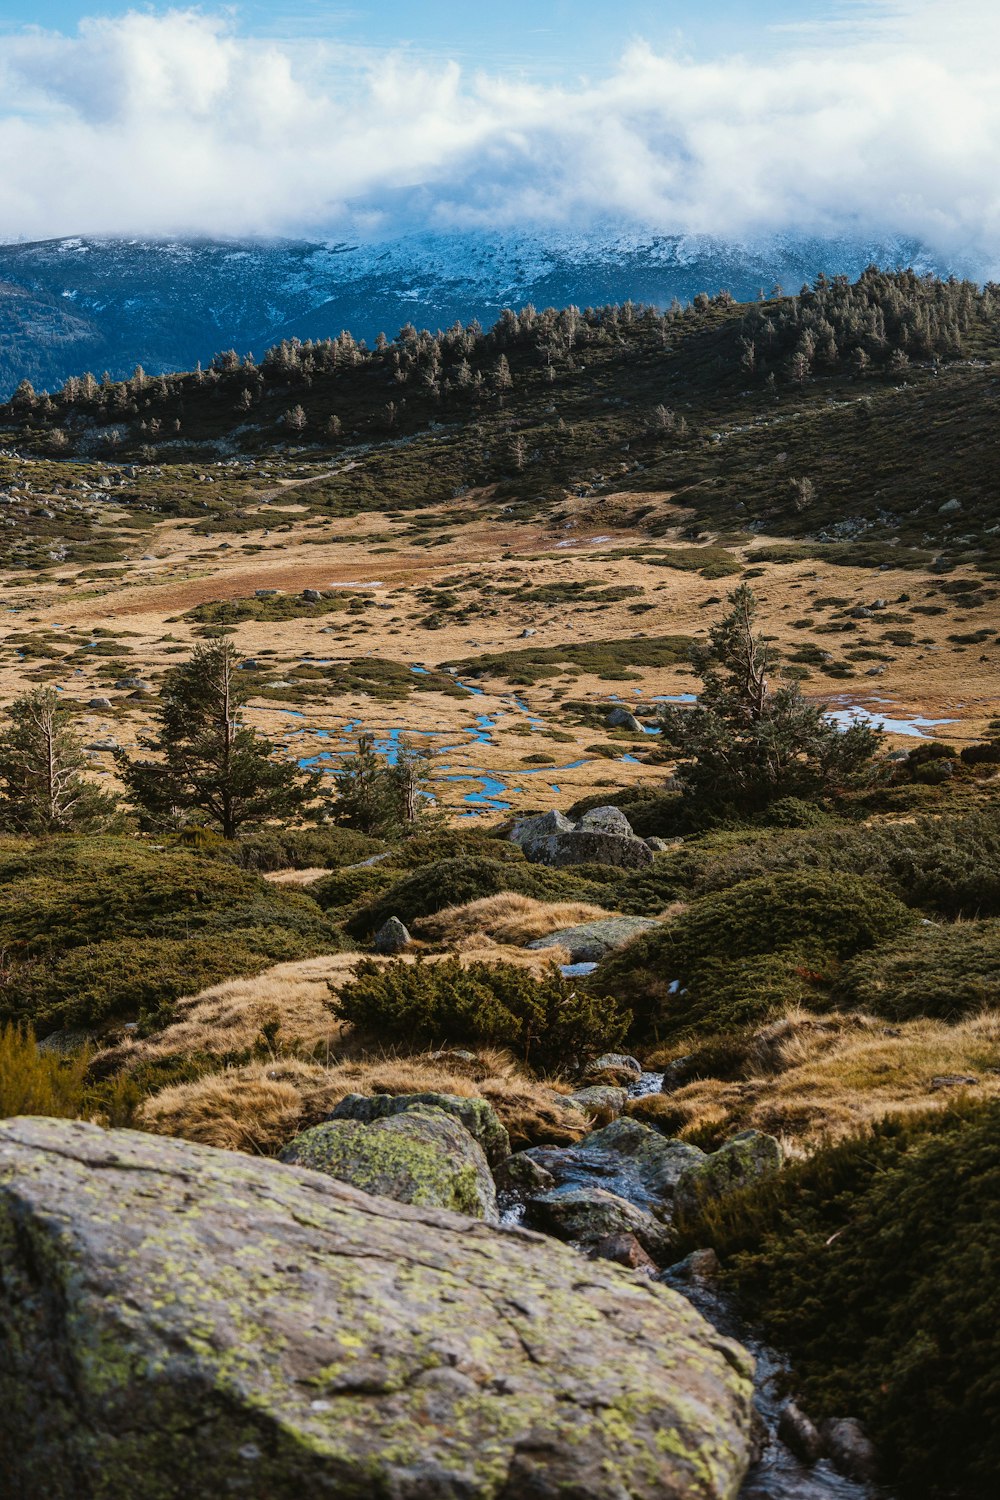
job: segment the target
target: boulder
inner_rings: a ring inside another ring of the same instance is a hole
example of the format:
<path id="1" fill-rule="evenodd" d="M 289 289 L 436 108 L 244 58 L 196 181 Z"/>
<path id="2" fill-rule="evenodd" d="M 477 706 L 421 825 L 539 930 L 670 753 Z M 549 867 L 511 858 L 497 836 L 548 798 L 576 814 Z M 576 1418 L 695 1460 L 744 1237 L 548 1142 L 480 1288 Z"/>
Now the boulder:
<path id="1" fill-rule="evenodd" d="M 322 592 L 314 588 L 303 588 L 301 595 L 302 599 L 307 602 L 320 602 L 323 597 Z"/>
<path id="2" fill-rule="evenodd" d="M 426 1106 L 366 1122 L 349 1119 L 331 1120 L 300 1133 L 281 1153 L 281 1161 L 320 1171 L 367 1192 L 403 1203 L 444 1208 L 496 1223 L 498 1216 L 494 1183 L 483 1151 L 459 1120 L 441 1110 Z"/>
<path id="3" fill-rule="evenodd" d="M 577 825 L 558 811 L 517 820 L 508 837 L 520 846 L 528 861 L 562 867 L 583 863 L 603 863 L 626 868 L 637 868 L 653 862 L 653 852 L 645 841 L 636 837 L 624 815 L 618 808 L 600 808 L 589 811 Z"/>
<path id="4" fill-rule="evenodd" d="M 848 1478 L 858 1481 L 873 1481 L 877 1476 L 878 1463 L 875 1449 L 859 1422 L 852 1418 L 832 1418 L 821 1422 L 819 1430 L 825 1454 L 836 1468 Z"/>
<path id="5" fill-rule="evenodd" d="M 640 934 L 660 925 L 655 919 L 624 915 L 599 919 L 556 931 L 529 943 L 527 948 L 538 950 L 554 947 L 567 948 L 572 963 L 598 963 L 611 952 L 625 945 Z"/>
<path id="6" fill-rule="evenodd" d="M 613 1193 L 597 1187 L 561 1187 L 527 1199 L 526 1218 L 530 1226 L 589 1249 L 611 1236 L 631 1234 L 654 1260 L 660 1262 L 668 1256 L 671 1241 L 669 1230 L 651 1214 Z"/>
<path id="7" fill-rule="evenodd" d="M 621 1115 L 628 1100 L 628 1095 L 625 1089 L 609 1085 L 594 1085 L 576 1091 L 568 1097 L 570 1102 L 582 1110 L 592 1119 L 615 1120 Z"/>
<path id="8" fill-rule="evenodd" d="M 739 1345 L 719 1335 L 681 1296 L 527 1233 L 372 1197 L 316 1173 L 173 1139 L 35 1118 L 0 1122 L 0 1452 L 5 1500 L 173 1500 L 211 1500 L 230 1494 L 270 1500 L 381 1496 L 412 1500 L 548 1500 L 575 1495 L 594 1500 L 726 1500 L 737 1491 L 749 1457 L 752 1363 Z"/>
<path id="9" fill-rule="evenodd" d="M 519 819 L 514 824 L 509 835 L 509 839 L 520 846 L 527 859 L 536 861 L 540 860 L 550 838 L 573 831 L 576 825 L 557 809 L 541 815 Z"/>
<path id="10" fill-rule="evenodd" d="M 568 1147 L 532 1147 L 525 1153 L 554 1177 L 558 1185 L 601 1186 L 643 1209 L 652 1209 L 662 1213 L 668 1210 L 677 1184 L 683 1175 L 707 1161 L 706 1154 L 688 1143 L 668 1139 L 646 1124 L 630 1118 L 621 1118 Z"/>
<path id="11" fill-rule="evenodd" d="M 624 838 L 634 838 L 633 830 L 625 814 L 618 807 L 609 805 L 591 809 L 584 813 L 577 825 L 577 831 L 602 833 Z"/>
<path id="12" fill-rule="evenodd" d="M 642 726 L 632 712 L 621 706 L 616 706 L 607 715 L 606 723 L 609 728 L 621 728 L 637 734 L 642 733 Z"/>
<path id="13" fill-rule="evenodd" d="M 108 710 L 112 708 L 112 703 L 110 699 L 104 696 L 94 696 L 88 702 L 88 707 L 93 710 Z"/>
<path id="14" fill-rule="evenodd" d="M 678 1208 L 685 1213 L 694 1212 L 705 1201 L 722 1197 L 727 1193 L 780 1170 L 783 1160 L 782 1148 L 775 1137 L 749 1129 L 733 1137 L 714 1153 L 685 1171 L 676 1185 L 675 1201 Z"/>
<path id="15" fill-rule="evenodd" d="M 556 1186 L 555 1177 L 542 1166 L 534 1161 L 526 1150 L 509 1156 L 496 1168 L 494 1175 L 497 1187 L 502 1192 L 521 1195 L 542 1194 Z"/>
<path id="16" fill-rule="evenodd" d="M 375 934 L 373 941 L 374 951 L 382 955 L 392 956 L 402 952 L 411 944 L 411 937 L 404 923 L 397 916 L 390 916 Z"/>
<path id="17" fill-rule="evenodd" d="M 670 840 L 657 836 L 650 836 L 645 839 L 646 846 L 654 853 L 666 852 L 680 842 L 680 840 Z"/>
<path id="18" fill-rule="evenodd" d="M 596 1058 L 588 1067 L 588 1075 L 595 1074 L 605 1075 L 615 1073 L 619 1075 L 621 1081 L 638 1081 L 642 1074 L 642 1066 L 638 1059 L 630 1055 L 615 1053 L 608 1053 Z"/>
<path id="19" fill-rule="evenodd" d="M 510 1155 L 510 1142 L 508 1134 L 492 1106 L 485 1099 L 430 1091 L 399 1095 L 380 1094 L 372 1095 L 351 1094 L 342 1099 L 329 1116 L 330 1120 L 351 1119 L 366 1123 L 416 1109 L 434 1108 L 456 1117 L 477 1142 L 491 1165 L 497 1165 Z M 471 1059 L 473 1054 L 438 1053 L 438 1057 L 463 1055 Z"/>
<path id="20" fill-rule="evenodd" d="M 811 1465 L 817 1462 L 824 1452 L 824 1442 L 818 1430 L 809 1418 L 797 1405 L 794 1401 L 789 1401 L 781 1411 L 777 1429 L 778 1437 L 794 1455 L 807 1464 Z"/>

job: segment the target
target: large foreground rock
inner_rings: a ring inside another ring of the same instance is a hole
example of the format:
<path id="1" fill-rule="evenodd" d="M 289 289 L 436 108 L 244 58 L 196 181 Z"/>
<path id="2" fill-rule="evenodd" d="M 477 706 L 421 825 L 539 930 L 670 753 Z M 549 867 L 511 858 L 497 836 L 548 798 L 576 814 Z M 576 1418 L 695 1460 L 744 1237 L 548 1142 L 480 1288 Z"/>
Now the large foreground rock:
<path id="1" fill-rule="evenodd" d="M 484 1099 L 474 1096 L 463 1096 L 431 1091 L 398 1095 L 378 1094 L 372 1095 L 350 1094 L 340 1101 L 329 1116 L 330 1120 L 351 1119 L 367 1123 L 396 1114 L 429 1107 L 454 1115 L 479 1144 L 491 1166 L 504 1160 L 510 1151 L 509 1136 L 492 1106 Z"/>
<path id="2" fill-rule="evenodd" d="M 0 1122 L 0 1470 L 6 1500 L 217 1500 L 224 1495 L 279 1500 L 731 1500 L 747 1463 L 751 1388 L 745 1351 L 719 1335 L 678 1295 L 523 1231 L 499 1232 L 473 1220 L 372 1197 L 316 1173 L 183 1142 L 61 1121 L 24 1119 Z"/>

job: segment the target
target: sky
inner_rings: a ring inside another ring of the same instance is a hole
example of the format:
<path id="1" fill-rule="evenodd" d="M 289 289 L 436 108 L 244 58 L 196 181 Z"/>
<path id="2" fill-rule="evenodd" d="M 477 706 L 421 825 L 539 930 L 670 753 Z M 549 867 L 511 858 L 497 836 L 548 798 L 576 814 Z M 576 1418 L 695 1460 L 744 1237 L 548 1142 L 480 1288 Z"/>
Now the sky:
<path id="1" fill-rule="evenodd" d="M 391 236 L 415 229 L 582 230 L 594 225 L 740 239 L 791 233 L 908 237 L 990 275 L 1000 264 L 1000 7 L 992 0 L 515 0 L 485 7 L 466 0 L 389 0 L 340 6 L 319 0 L 123 6 L 103 0 L 0 0 L 0 238 L 29 240 L 76 234 Z"/>

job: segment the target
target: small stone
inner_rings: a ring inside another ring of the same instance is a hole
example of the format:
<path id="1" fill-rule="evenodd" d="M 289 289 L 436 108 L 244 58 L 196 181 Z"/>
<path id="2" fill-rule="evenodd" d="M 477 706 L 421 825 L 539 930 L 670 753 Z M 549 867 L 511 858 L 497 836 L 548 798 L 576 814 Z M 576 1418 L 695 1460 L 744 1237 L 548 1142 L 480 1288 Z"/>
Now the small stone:
<path id="1" fill-rule="evenodd" d="M 397 916 L 392 916 L 378 929 L 373 941 L 374 951 L 379 954 L 392 956 L 402 952 L 411 944 L 411 937 L 404 923 Z"/>
<path id="2" fill-rule="evenodd" d="M 625 1089 L 604 1085 L 596 1085 L 578 1090 L 569 1096 L 569 1101 L 584 1111 L 592 1120 L 611 1121 L 620 1118 L 628 1100 L 628 1095 Z"/>
<path id="3" fill-rule="evenodd" d="M 946 1089 L 978 1085 L 979 1081 L 978 1077 L 971 1075 L 936 1075 L 931 1079 L 930 1086 L 931 1091 L 938 1091 Z"/>
<path id="4" fill-rule="evenodd" d="M 604 1259 L 633 1270 L 656 1272 L 656 1264 L 643 1248 L 634 1234 L 622 1233 L 607 1236 L 594 1244 L 589 1253 L 592 1259 Z"/>
<path id="5" fill-rule="evenodd" d="M 792 1400 L 781 1411 L 777 1430 L 779 1438 L 794 1455 L 809 1465 L 816 1463 L 823 1454 L 824 1448 L 823 1440 L 817 1428 Z"/>
<path id="6" fill-rule="evenodd" d="M 834 1418 L 822 1422 L 819 1429 L 826 1455 L 837 1469 L 848 1478 L 860 1481 L 870 1481 L 876 1478 L 878 1465 L 876 1452 L 873 1445 L 859 1422 L 852 1418 Z"/>
<path id="7" fill-rule="evenodd" d="M 620 706 L 616 706 L 608 713 L 606 722 L 609 728 L 621 728 L 637 734 L 643 732 L 642 727 L 635 715 L 630 711 Z"/>

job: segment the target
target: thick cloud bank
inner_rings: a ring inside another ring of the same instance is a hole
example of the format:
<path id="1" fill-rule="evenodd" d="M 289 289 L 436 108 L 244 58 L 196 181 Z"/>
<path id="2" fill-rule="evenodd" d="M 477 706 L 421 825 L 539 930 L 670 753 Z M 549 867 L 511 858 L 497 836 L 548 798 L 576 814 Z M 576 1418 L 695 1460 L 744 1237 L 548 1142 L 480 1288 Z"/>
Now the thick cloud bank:
<path id="1" fill-rule="evenodd" d="M 657 231 L 735 237 L 788 231 L 910 236 L 989 275 L 1000 269 L 1000 25 L 991 0 L 888 2 L 874 27 L 800 38 L 763 62 L 731 58 L 699 63 L 631 44 L 603 78 L 549 86 L 336 47 L 255 42 L 238 36 L 223 19 L 187 10 L 87 21 L 72 38 L 41 30 L 0 37 L 0 237 L 44 238 L 67 234 L 387 234 L 413 228 L 577 226 L 611 218 Z"/>

